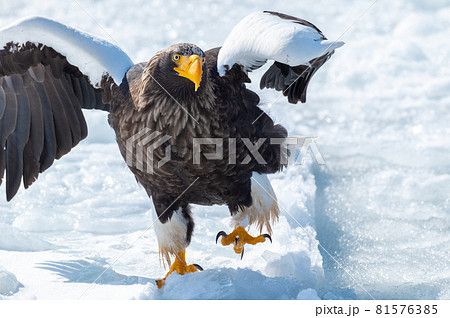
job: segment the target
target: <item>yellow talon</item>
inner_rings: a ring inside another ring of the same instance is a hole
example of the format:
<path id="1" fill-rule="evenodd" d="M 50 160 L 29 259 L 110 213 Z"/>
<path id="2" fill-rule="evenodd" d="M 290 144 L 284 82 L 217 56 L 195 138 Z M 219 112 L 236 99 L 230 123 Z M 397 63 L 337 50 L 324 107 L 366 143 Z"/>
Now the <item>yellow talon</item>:
<path id="1" fill-rule="evenodd" d="M 186 264 L 185 255 L 185 251 L 181 252 L 178 253 L 178 254 L 165 277 L 162 279 L 156 280 L 156 285 L 157 283 L 158 288 L 161 288 L 165 283 L 166 278 L 172 273 L 175 271 L 176 272 L 181 275 L 188 273 L 197 272 L 195 271 L 203 270 L 200 266 L 196 264 L 192 265 L 188 265 Z"/>
<path id="2" fill-rule="evenodd" d="M 265 242 L 266 238 L 267 238 L 272 242 L 270 235 L 266 234 L 261 235 L 254 237 L 248 234 L 246 230 L 242 226 L 238 226 L 229 234 L 224 233 L 226 232 L 221 231 L 217 234 L 216 239 L 216 244 L 218 240 L 222 235 L 221 244 L 224 246 L 234 244 L 233 249 L 237 254 L 241 254 L 241 260 L 244 252 L 244 245 L 247 244 L 256 245 L 254 244 Z"/>

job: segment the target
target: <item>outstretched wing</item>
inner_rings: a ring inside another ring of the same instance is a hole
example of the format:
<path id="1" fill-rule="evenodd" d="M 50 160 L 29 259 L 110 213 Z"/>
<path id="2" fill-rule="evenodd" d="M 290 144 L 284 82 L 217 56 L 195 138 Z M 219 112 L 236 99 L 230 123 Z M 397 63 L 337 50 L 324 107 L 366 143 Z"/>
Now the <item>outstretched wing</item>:
<path id="1" fill-rule="evenodd" d="M 0 185 L 6 169 L 6 193 L 8 201 L 12 199 L 18 190 L 22 179 L 26 189 L 37 179 L 39 174 L 51 166 L 54 160 L 62 157 L 87 136 L 87 127 L 81 108 L 108 110 L 111 96 L 110 86 L 115 82 L 120 84 L 126 71 L 133 63 L 120 48 L 51 20 L 37 17 L 22 20 L 0 31 Z"/>
<path id="2" fill-rule="evenodd" d="M 263 76 L 260 83 L 261 89 L 265 87 L 282 91 L 290 103 L 306 102 L 306 92 L 309 82 L 314 74 L 329 58 L 333 54 L 335 49 L 340 47 L 345 43 L 329 41 L 315 25 L 302 19 L 275 12 L 265 11 L 251 14 L 237 24 L 225 41 L 219 53 L 217 64 L 217 68 L 221 77 L 236 64 L 241 65 L 246 72 L 259 68 L 269 60 L 276 61 Z"/>

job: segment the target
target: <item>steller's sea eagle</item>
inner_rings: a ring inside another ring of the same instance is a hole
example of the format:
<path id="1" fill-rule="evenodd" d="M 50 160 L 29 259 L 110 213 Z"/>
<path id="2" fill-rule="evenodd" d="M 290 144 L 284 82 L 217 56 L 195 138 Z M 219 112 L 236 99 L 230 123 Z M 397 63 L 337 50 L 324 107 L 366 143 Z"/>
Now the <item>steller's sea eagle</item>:
<path id="1" fill-rule="evenodd" d="M 265 11 L 251 14 L 237 24 L 221 47 L 203 51 L 195 45 L 183 43 L 173 45 L 156 53 L 147 63 L 136 64 L 117 46 L 51 20 L 40 17 L 26 18 L 0 30 L 1 49 L 0 54 L 0 184 L 6 170 L 6 194 L 8 202 L 14 197 L 22 181 L 26 189 L 57 159 L 61 158 L 87 136 L 87 127 L 81 109 L 99 109 L 109 112 L 108 120 L 115 133 L 120 151 L 130 169 L 153 202 L 156 215 L 155 228 L 161 257 L 171 266 L 166 276 L 175 271 L 182 274 L 199 270 L 199 265 L 186 265 L 185 250 L 190 243 L 194 228 L 190 204 L 208 205 L 227 204 L 235 226 L 232 233 L 219 232 L 216 238 L 224 245 L 232 244 L 236 253 L 243 253 L 244 243 L 255 244 L 271 238 L 271 224 L 277 219 L 279 211 L 274 192 L 266 175 L 282 170 L 286 153 L 279 145 L 269 143 L 270 137 L 283 141 L 288 132 L 258 107 L 260 97 L 244 85 L 249 82 L 248 73 L 272 59 L 274 63 L 261 78 L 260 87 L 281 90 L 290 103 L 305 102 L 307 86 L 313 75 L 343 43 L 328 41 L 317 27 L 304 20 L 276 12 Z M 244 228 L 253 224 L 261 231 L 265 227 L 269 233 L 251 237 Z M 145 144 L 157 136 L 161 138 L 143 151 Z M 224 140 L 220 145 L 222 157 L 216 156 L 219 145 L 211 141 Z M 197 149 L 194 142 L 200 138 L 204 141 Z M 258 155 L 249 149 L 257 144 Z M 156 281 L 160 288 L 164 283 L 164 279 Z"/>

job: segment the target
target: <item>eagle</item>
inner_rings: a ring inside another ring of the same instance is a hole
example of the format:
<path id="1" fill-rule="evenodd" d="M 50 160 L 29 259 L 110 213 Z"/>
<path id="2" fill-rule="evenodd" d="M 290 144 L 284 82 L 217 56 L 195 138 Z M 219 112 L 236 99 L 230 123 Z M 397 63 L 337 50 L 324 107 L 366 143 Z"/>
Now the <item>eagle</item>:
<path id="1" fill-rule="evenodd" d="M 275 123 L 261 108 L 259 95 L 245 87 L 250 81 L 248 73 L 263 66 L 269 60 L 274 62 L 261 77 L 260 88 L 273 88 L 286 96 L 289 103 L 305 103 L 308 84 L 315 73 L 344 42 L 329 41 L 316 26 L 305 20 L 277 12 L 265 11 L 248 15 L 235 26 L 222 46 L 205 51 L 193 44 L 186 43 L 174 44 L 158 52 L 147 62 L 135 64 L 118 46 L 47 18 L 33 17 L 22 19 L 0 30 L 0 165 L 0 185 L 6 179 L 6 200 L 12 200 L 22 184 L 27 188 L 58 159 L 70 152 L 89 132 L 81 109 L 96 109 L 108 112 L 108 122 L 114 131 L 120 152 L 130 170 L 149 196 L 155 218 L 154 227 L 158 241 L 160 256 L 170 267 L 166 276 L 156 281 L 159 288 L 173 271 L 182 274 L 203 270 L 200 265 L 187 265 L 185 253 L 194 231 L 194 221 L 190 205 L 228 205 L 234 229 L 230 234 L 220 230 L 216 237 L 224 245 L 232 245 L 235 252 L 243 255 L 245 245 L 272 241 L 272 224 L 277 220 L 279 212 L 276 196 L 267 176 L 283 169 L 288 153 L 282 145 L 288 135 L 284 126 Z M 261 235 L 253 237 L 246 230 L 251 225 L 256 226 Z M 264 227 L 269 234 L 261 234 Z"/>

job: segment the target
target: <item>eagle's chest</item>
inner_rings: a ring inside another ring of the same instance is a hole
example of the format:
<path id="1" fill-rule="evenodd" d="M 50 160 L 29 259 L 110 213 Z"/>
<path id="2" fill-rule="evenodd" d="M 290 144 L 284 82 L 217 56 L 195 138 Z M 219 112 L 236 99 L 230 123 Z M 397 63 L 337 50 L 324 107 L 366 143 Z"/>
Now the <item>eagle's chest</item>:
<path id="1" fill-rule="evenodd" d="M 230 132 L 227 121 L 218 114 L 205 113 L 197 116 L 195 121 L 188 115 L 188 120 L 180 113 L 176 113 L 177 120 L 168 120 L 164 117 L 158 117 L 156 121 L 151 117 L 151 113 L 142 113 L 111 115 L 110 122 L 116 133 L 118 145 L 127 164 L 137 179 L 149 193 L 160 191 L 176 196 L 188 188 L 190 189 L 182 195 L 186 200 L 192 203 L 203 204 L 222 204 L 237 194 L 241 195 L 247 190 L 247 186 L 243 187 L 236 182 L 240 177 L 235 166 L 229 162 L 229 148 Z M 114 123 L 121 121 L 120 126 Z"/>
<path id="2" fill-rule="evenodd" d="M 188 174 L 197 171 L 212 173 L 218 167 L 226 164 L 227 158 L 218 155 L 224 148 L 227 152 L 230 133 L 229 126 L 225 118 L 213 110 L 201 109 L 193 107 L 183 107 L 183 105 L 172 105 L 163 110 L 159 107 L 152 107 L 144 111 L 138 111 L 131 107 L 110 115 L 110 123 L 115 131 L 120 150 L 126 161 L 128 166 L 136 168 L 147 166 L 150 172 L 160 172 L 166 176 L 170 174 L 179 174 L 184 171 Z M 216 153 L 214 161 L 206 160 L 211 153 Z M 198 157 L 202 158 L 199 162 Z"/>

